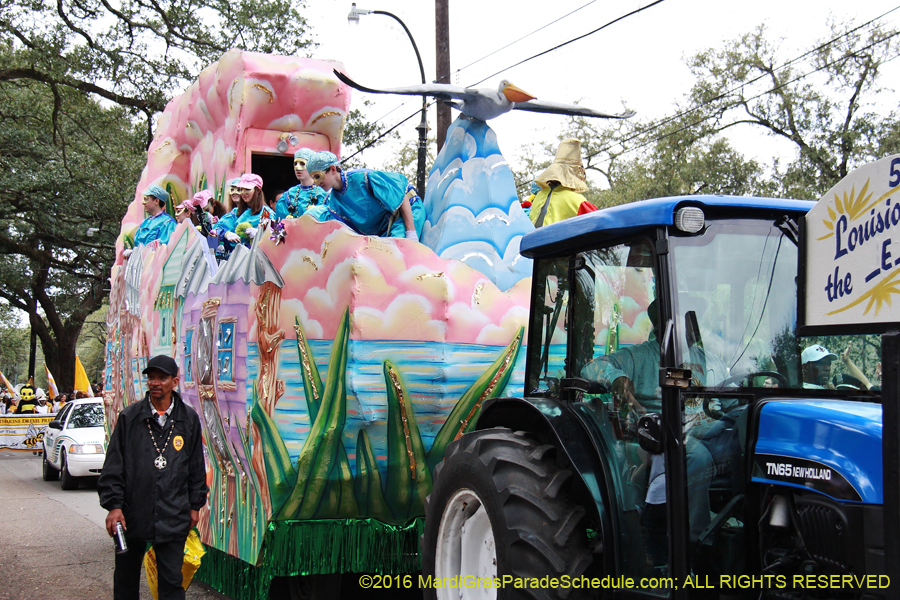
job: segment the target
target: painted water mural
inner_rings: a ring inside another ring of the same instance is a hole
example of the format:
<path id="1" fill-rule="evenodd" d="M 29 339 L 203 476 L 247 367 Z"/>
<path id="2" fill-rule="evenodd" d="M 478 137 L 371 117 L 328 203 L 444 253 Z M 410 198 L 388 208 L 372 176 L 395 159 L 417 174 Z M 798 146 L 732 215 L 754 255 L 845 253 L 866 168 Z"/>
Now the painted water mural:
<path id="1" fill-rule="evenodd" d="M 271 225 L 262 225 L 251 247 L 239 245 L 227 260 L 217 264 L 204 237 L 187 221 L 178 226 L 167 244 L 140 245 L 127 258 L 121 254 L 129 231 L 141 223 L 141 191 L 150 184 L 164 185 L 178 200 L 206 187 L 224 198 L 224 182 L 250 168 L 254 156 L 292 155 L 297 145 L 340 152 L 341 128 L 349 106 L 349 92 L 330 72 L 336 63 L 229 52 L 168 106 L 149 152 L 148 162 L 123 225 L 118 260 L 111 273 L 105 403 L 110 427 L 123 407 L 143 399 L 142 370 L 150 356 L 167 353 L 181 365 L 180 394 L 202 417 L 210 496 L 199 527 L 203 544 L 261 568 L 280 551 L 284 574 L 328 572 L 338 563 L 321 558 L 336 533 L 321 534 L 323 524 L 349 530 L 360 525 L 379 532 L 413 525 L 431 488 L 431 472 L 449 442 L 472 429 L 484 401 L 502 394 L 522 394 L 525 331 L 530 293 L 530 263 L 518 257 L 518 240 L 530 224 L 518 208 L 511 176 L 487 126 L 460 128 L 472 152 L 448 144 L 455 158 L 440 157 L 429 181 L 445 180 L 425 202 L 434 225 L 424 242 L 360 236 L 339 222 L 320 223 L 308 216 L 282 221 L 284 236 L 272 236 Z M 372 544 L 352 564 L 368 571 L 388 569 L 385 555 Z M 295 544 L 286 550 L 281 532 L 288 530 Z M 290 149 L 281 154 L 275 146 L 289 140 Z M 490 259 L 468 263 L 473 252 Z M 290 564 L 289 553 L 306 566 Z"/>

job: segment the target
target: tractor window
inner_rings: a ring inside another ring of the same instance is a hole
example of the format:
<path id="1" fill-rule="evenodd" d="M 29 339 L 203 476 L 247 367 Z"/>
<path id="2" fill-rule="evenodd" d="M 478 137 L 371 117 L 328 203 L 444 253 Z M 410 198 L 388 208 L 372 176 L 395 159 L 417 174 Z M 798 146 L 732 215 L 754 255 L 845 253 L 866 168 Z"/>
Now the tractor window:
<path id="1" fill-rule="evenodd" d="M 697 386 L 712 388 L 754 387 L 767 388 L 843 389 L 850 393 L 880 385 L 879 363 L 880 345 L 876 336 L 847 336 L 823 338 L 798 338 L 796 334 L 797 288 L 796 284 L 797 248 L 771 221 L 755 220 L 711 221 L 703 235 L 688 237 L 670 237 L 675 268 L 675 328 L 681 364 L 691 369 Z"/>
<path id="2" fill-rule="evenodd" d="M 532 309 L 532 321 L 529 334 L 528 353 L 527 380 L 526 391 L 530 395 L 559 397 L 559 382 L 565 375 L 565 368 L 567 333 L 565 328 L 569 295 L 568 286 L 568 258 L 539 260 L 536 267 L 531 301 Z"/>
<path id="3" fill-rule="evenodd" d="M 658 577 L 666 572 L 668 557 L 666 530 L 664 459 L 661 453 L 652 454 L 640 447 L 635 435 L 637 421 L 644 412 L 659 413 L 661 409 L 659 375 L 660 350 L 655 331 L 657 326 L 655 262 L 652 242 L 648 239 L 639 239 L 629 243 L 584 252 L 578 255 L 574 271 L 572 296 L 570 300 L 569 343 L 570 376 L 598 383 L 597 394 L 586 394 L 573 405 L 596 425 L 603 454 L 610 459 L 609 483 L 615 490 L 616 504 L 610 508 L 621 532 L 618 540 L 621 573 L 633 578 Z M 656 589 L 649 592 L 668 596 L 668 589 Z"/>

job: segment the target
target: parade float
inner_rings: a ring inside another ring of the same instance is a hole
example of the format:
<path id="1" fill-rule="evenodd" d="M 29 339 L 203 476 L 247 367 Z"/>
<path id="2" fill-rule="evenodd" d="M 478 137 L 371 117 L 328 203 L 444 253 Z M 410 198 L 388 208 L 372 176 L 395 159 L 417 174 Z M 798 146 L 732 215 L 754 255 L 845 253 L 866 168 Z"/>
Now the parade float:
<path id="1" fill-rule="evenodd" d="M 334 75 L 337 62 L 230 51 L 166 106 L 148 153 L 148 160 L 122 224 L 111 281 L 104 401 L 110 431 L 123 407 L 142 399 L 146 386 L 140 374 L 150 356 L 167 353 L 181 365 L 179 392 L 202 418 L 210 493 L 198 530 L 209 551 L 197 576 L 233 597 L 265 598 L 272 578 L 343 573 L 409 573 L 419 569 L 418 549 L 424 501 L 432 486 L 431 472 L 449 442 L 471 429 L 485 399 L 522 391 L 524 366 L 522 347 L 530 297 L 531 261 L 518 254 L 520 238 L 533 227 L 518 204 L 512 175 L 486 122 L 461 117 L 448 130 L 447 143 L 430 173 L 425 201 L 428 218 L 421 241 L 360 236 L 336 221 L 320 223 L 307 216 L 262 227 L 250 246 L 239 245 L 227 260 L 217 264 L 205 239 L 189 221 L 179 224 L 167 244 L 140 245 L 126 258 L 123 252 L 143 218 L 142 191 L 154 183 L 168 190 L 172 206 L 205 188 L 224 201 L 227 180 L 253 171 L 264 178 L 267 196 L 292 181 L 292 153 L 302 147 L 341 153 L 342 129 L 350 106 L 350 89 Z"/>

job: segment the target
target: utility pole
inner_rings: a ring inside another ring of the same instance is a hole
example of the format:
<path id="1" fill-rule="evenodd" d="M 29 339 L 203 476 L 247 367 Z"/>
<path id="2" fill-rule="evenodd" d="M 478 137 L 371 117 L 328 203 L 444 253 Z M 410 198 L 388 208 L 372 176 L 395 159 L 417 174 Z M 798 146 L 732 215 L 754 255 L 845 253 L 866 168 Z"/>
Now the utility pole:
<path id="1" fill-rule="evenodd" d="M 435 0 L 436 46 L 436 83 L 452 84 L 451 77 L 449 41 L 449 13 L 448 0 Z M 438 100 L 436 103 L 437 111 L 436 138 L 437 142 L 437 153 L 441 151 L 445 141 L 446 132 L 451 122 L 450 115 L 451 107 Z"/>

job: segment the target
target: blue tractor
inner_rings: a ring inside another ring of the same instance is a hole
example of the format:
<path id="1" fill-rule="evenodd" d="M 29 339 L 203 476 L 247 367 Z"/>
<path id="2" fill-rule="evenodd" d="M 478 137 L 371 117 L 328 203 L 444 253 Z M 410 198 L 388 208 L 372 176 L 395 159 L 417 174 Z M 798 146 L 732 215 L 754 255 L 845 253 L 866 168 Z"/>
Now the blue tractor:
<path id="1" fill-rule="evenodd" d="M 429 596 L 439 598 L 885 598 L 882 471 L 879 337 L 870 335 L 807 338 L 797 333 L 798 222 L 814 203 L 805 201 L 711 196 L 685 196 L 646 201 L 610 208 L 542 228 L 524 237 L 520 252 L 534 260 L 524 397 L 486 401 L 474 431 L 454 441 L 435 470 L 423 537 L 423 578 Z"/>

